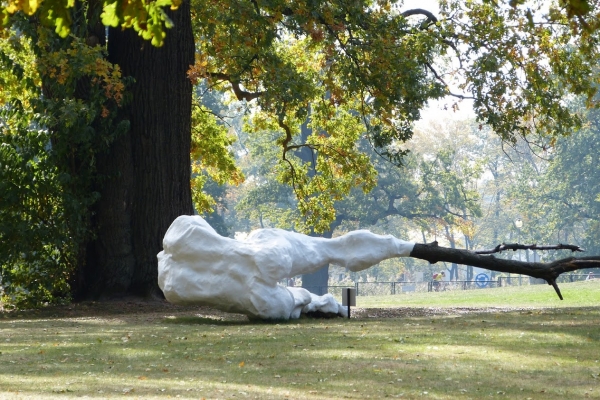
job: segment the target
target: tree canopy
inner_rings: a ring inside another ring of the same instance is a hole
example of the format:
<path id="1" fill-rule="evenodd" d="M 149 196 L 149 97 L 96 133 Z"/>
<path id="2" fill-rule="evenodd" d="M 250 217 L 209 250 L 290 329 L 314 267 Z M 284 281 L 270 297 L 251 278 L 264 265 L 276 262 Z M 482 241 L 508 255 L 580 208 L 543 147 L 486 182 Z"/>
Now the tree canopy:
<path id="1" fill-rule="evenodd" d="M 563 6 L 535 2 L 507 7 L 485 2 L 442 2 L 438 17 L 423 9 L 404 10 L 401 5 L 386 1 L 345 3 L 279 2 L 197 2 L 193 6 L 196 41 L 199 48 L 195 65 L 188 71 L 192 79 L 206 79 L 214 89 L 231 90 L 237 99 L 257 104 L 249 129 L 279 133 L 273 140 L 281 147 L 281 156 L 277 166 L 280 180 L 293 186 L 300 207 L 311 225 L 318 225 L 321 231 L 336 217 L 332 203 L 346 195 L 352 187 L 359 186 L 368 191 L 374 187 L 375 175 L 371 164 L 357 145 L 359 136 L 365 139 L 381 154 L 399 164 L 406 153 L 401 144 L 411 139 L 413 126 L 428 101 L 448 96 L 454 99 L 453 107 L 459 107 L 463 99 L 472 99 L 479 123 L 490 126 L 504 140 L 515 143 L 518 137 L 535 136 L 543 147 L 553 143 L 554 138 L 569 134 L 582 125 L 581 115 L 568 108 L 568 98 L 582 94 L 593 107 L 598 77 L 594 69 L 597 58 L 597 31 L 579 29 L 577 13 Z M 301 148 L 309 148 L 320 160 L 310 167 L 294 154 Z M 301 141 L 300 129 L 305 120 L 314 134 Z"/>
<path id="2" fill-rule="evenodd" d="M 214 201 L 202 191 L 209 175 L 214 181 L 239 183 L 244 177 L 233 163 L 232 138 L 205 107 L 191 108 L 190 83 L 206 85 L 207 90 L 224 92 L 247 106 L 246 131 L 268 139 L 264 146 L 279 156 L 265 159 L 279 182 L 291 186 L 306 229 L 326 231 L 337 218 L 336 205 L 357 187 L 367 193 L 377 186 L 378 177 L 371 150 L 397 165 L 410 164 L 404 144 L 412 138 L 414 124 L 429 101 L 449 97 L 451 109 L 461 107 L 464 100 L 471 99 L 480 127 L 487 126 L 506 142 L 514 143 L 523 136 L 547 149 L 583 125 L 582 110 L 569 107 L 570 100 L 581 97 L 587 107 L 596 107 L 599 26 L 596 8 L 590 1 L 512 1 L 508 4 L 481 1 L 440 1 L 440 11 L 404 8 L 403 3 L 385 0 L 339 1 L 234 0 L 63 2 L 52 0 L 10 0 L 2 4 L 0 96 L 4 185 L 8 194 L 4 197 L 2 230 L 3 280 L 16 278 L 33 256 L 64 267 L 51 275 L 68 281 L 85 261 L 90 240 L 122 243 L 124 252 L 147 251 L 124 259 L 145 265 L 140 271 L 126 274 L 155 286 L 151 270 L 164 232 L 164 222 L 145 224 L 151 214 L 169 215 L 190 212 L 187 196 L 165 195 L 188 179 L 187 159 L 192 152 L 194 199 L 198 207 L 210 207 Z M 459 214 L 474 207 L 463 194 L 447 190 L 431 198 L 432 206 Z M 441 152 L 423 175 L 442 174 L 452 162 L 452 152 Z M 28 228 L 44 235 L 35 247 L 24 246 Z M 129 241 L 130 231 L 144 232 L 151 240 Z M 128 226 L 122 240 L 107 226 Z M 96 207 L 97 201 L 112 196 L 113 203 Z M 115 275 L 115 267 L 106 265 L 98 270 Z M 172 186 L 158 184 L 152 176 L 160 176 Z M 433 194 L 437 182 L 423 180 Z M 43 286 L 44 297 L 57 288 Z M 110 169 L 113 159 L 121 170 Z M 122 283 L 125 291 L 136 283 Z M 141 113 L 152 109 L 152 119 Z"/>

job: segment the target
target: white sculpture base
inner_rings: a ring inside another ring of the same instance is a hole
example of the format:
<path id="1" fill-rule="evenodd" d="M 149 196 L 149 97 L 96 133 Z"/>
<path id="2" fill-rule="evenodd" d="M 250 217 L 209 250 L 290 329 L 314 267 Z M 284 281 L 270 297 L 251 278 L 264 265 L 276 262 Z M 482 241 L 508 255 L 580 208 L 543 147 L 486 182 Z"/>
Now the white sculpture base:
<path id="1" fill-rule="evenodd" d="M 254 231 L 244 240 L 237 240 L 221 236 L 200 216 L 180 216 L 170 226 L 163 240 L 163 250 L 158 255 L 158 283 L 168 301 L 177 304 L 189 304 L 208 305 L 227 312 L 243 313 L 252 318 L 267 319 L 282 319 L 299 318 L 302 312 L 319 311 L 347 316 L 347 311 L 329 294 L 317 296 L 301 288 L 279 286 L 276 282 L 299 275 L 314 272 L 328 263 L 339 265 L 353 271 L 363 270 L 385 259 L 409 256 L 415 243 L 400 240 L 390 235 L 377 235 L 365 230 L 354 231 L 339 237 L 331 239 L 312 237 L 279 229 L 263 229 Z"/>

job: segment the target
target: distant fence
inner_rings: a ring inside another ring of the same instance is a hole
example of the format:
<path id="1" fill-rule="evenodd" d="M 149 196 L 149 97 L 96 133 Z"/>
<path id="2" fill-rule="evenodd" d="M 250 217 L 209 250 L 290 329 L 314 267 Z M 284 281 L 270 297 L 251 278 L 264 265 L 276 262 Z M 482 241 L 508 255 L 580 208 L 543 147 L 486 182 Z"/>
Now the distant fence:
<path id="1" fill-rule="evenodd" d="M 429 282 L 401 281 L 403 282 L 358 282 L 354 283 L 354 287 L 356 290 L 358 296 L 364 296 L 393 295 L 414 292 L 427 292 L 428 288 Z M 351 285 L 342 285 L 338 286 L 312 286 L 305 288 L 314 293 L 329 293 L 336 297 L 341 297 L 341 293 L 343 288 L 351 287 Z"/>
<path id="2" fill-rule="evenodd" d="M 438 283 L 434 281 L 428 282 L 428 292 L 435 291 L 458 290 L 486 289 L 487 288 L 500 287 L 500 281 L 496 280 L 465 280 L 463 281 L 443 281 Z"/>
<path id="3" fill-rule="evenodd" d="M 548 283 L 544 280 L 522 275 L 515 275 L 510 277 L 504 276 L 498 278 L 498 286 L 520 286 L 527 285 L 544 284 Z M 586 280 L 589 274 L 563 274 L 557 278 L 557 283 L 565 283 L 581 281 Z"/>
<path id="4" fill-rule="evenodd" d="M 426 292 L 427 288 L 428 282 L 417 282 L 404 281 L 400 282 L 357 282 L 353 284 L 357 292 L 357 296 L 390 295 L 412 292 Z M 341 285 L 339 286 L 314 286 L 304 287 L 308 290 L 314 293 L 329 293 L 336 297 L 341 297 L 342 288 L 352 287 L 349 285 Z"/>
<path id="5" fill-rule="evenodd" d="M 494 287 L 498 287 L 498 281 L 462 281 L 440 282 L 439 287 L 432 281 L 416 282 L 412 281 L 392 282 L 356 282 L 354 285 L 358 296 L 373 296 L 398 295 L 403 293 L 441 291 L 452 290 L 461 290 L 480 289 Z M 350 286 L 316 286 L 305 288 L 314 293 L 329 293 L 336 297 L 341 297 L 341 290 Z"/>
<path id="6" fill-rule="evenodd" d="M 503 276 L 493 280 L 475 280 L 453 281 L 442 281 L 437 289 L 434 281 L 417 282 L 413 281 L 391 282 L 355 282 L 354 286 L 357 296 L 369 296 L 398 295 L 403 293 L 418 292 L 446 291 L 449 290 L 470 290 L 512 286 L 519 286 L 539 284 L 545 284 L 546 281 L 522 275 L 515 275 L 509 277 Z M 337 298 L 341 298 L 343 288 L 353 287 L 350 285 L 333 285 L 329 286 L 314 286 L 305 288 L 314 293 L 329 293 Z M 557 281 L 560 283 L 582 281 L 587 278 L 588 274 L 562 274 Z"/>

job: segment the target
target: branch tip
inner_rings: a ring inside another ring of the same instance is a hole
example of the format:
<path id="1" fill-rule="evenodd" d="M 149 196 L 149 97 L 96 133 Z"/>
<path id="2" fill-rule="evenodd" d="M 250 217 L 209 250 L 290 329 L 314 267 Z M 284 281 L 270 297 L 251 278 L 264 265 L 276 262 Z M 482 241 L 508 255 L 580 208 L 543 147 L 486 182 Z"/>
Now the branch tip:
<path id="1" fill-rule="evenodd" d="M 563 301 L 563 297 L 559 288 L 557 284 L 555 279 L 551 279 L 553 280 L 548 280 L 548 283 L 553 286 L 557 294 L 561 301 L 562 299 Z"/>

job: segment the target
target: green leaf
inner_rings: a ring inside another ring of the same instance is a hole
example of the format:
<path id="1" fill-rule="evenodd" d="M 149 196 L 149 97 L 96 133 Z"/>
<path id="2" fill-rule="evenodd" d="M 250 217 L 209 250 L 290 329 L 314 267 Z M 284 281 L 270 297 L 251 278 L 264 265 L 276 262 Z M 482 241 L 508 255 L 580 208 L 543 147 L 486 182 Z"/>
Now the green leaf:
<path id="1" fill-rule="evenodd" d="M 103 24 L 107 26 L 116 27 L 119 25 L 120 20 L 117 14 L 117 6 L 118 2 L 116 1 L 112 3 L 105 3 L 104 6 L 103 11 L 101 14 L 101 19 Z"/>

